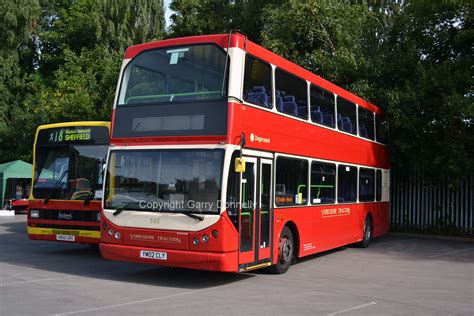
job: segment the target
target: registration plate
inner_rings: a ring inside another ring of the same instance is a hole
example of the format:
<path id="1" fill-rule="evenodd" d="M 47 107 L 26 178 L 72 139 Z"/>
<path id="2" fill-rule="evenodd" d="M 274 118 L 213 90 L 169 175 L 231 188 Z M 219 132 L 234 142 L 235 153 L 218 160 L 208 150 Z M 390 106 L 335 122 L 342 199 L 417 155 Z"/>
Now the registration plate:
<path id="1" fill-rule="evenodd" d="M 73 235 L 56 235 L 56 240 L 60 241 L 64 241 L 73 242 L 75 241 L 75 236 Z"/>
<path id="2" fill-rule="evenodd" d="M 141 250 L 140 253 L 140 257 L 143 258 L 159 260 L 167 260 L 167 253 L 165 252 L 159 252 L 153 251 Z"/>

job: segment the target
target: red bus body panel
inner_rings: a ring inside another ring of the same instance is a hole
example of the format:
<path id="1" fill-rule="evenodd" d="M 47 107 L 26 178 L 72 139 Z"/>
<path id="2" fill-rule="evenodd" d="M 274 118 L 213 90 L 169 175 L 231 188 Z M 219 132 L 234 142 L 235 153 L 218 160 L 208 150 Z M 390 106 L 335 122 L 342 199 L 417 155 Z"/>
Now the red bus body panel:
<path id="1" fill-rule="evenodd" d="M 100 221 L 90 222 L 92 221 L 75 221 L 54 219 L 39 219 L 31 218 L 28 210 L 28 218 L 27 222 L 29 231 L 30 229 L 37 230 L 41 225 L 44 229 L 44 233 L 28 233 L 29 239 L 36 240 L 44 240 L 66 242 L 68 241 L 57 240 L 55 232 L 59 232 L 62 230 L 71 230 L 78 233 L 75 236 L 75 243 L 98 244 L 100 241 Z M 44 204 L 44 200 L 30 200 L 29 209 L 40 210 L 49 210 L 72 211 L 70 212 L 79 211 L 101 212 L 101 201 L 92 201 L 85 207 L 83 201 L 51 200 L 46 204 Z M 99 237 L 90 237 L 89 234 L 98 235 Z M 83 227 L 80 229 L 76 228 L 79 226 Z"/>
<path id="2" fill-rule="evenodd" d="M 238 234 L 226 213 L 223 213 L 215 224 L 201 231 L 196 232 L 172 231 L 166 230 L 119 227 L 113 224 L 104 217 L 101 226 L 102 233 L 100 248 L 102 254 L 105 259 L 144 263 L 187 268 L 218 271 L 237 272 L 238 248 Z M 166 261 L 159 261 L 152 259 L 140 258 L 140 250 L 145 250 L 166 252 L 168 257 Z M 202 242 L 202 238 L 206 234 L 210 240 L 206 243 Z M 117 240 L 114 236 L 115 232 L 120 232 L 121 239 Z M 196 237 L 199 241 L 199 245 L 195 246 L 192 242 Z M 214 237 L 211 231 L 218 231 L 218 236 Z M 108 234 L 111 228 L 114 234 Z"/>

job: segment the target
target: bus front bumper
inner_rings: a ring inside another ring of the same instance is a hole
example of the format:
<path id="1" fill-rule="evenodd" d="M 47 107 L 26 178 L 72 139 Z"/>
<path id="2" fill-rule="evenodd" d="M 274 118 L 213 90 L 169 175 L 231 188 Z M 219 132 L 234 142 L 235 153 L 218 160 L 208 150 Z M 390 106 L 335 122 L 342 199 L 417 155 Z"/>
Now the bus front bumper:
<path id="1" fill-rule="evenodd" d="M 87 230 L 65 229 L 45 228 L 41 227 L 34 227 L 28 226 L 27 230 L 28 234 L 28 238 L 32 240 L 45 240 L 50 241 L 69 242 L 76 243 L 95 244 L 99 244 L 100 240 L 100 232 L 98 231 Z"/>
<path id="2" fill-rule="evenodd" d="M 166 266 L 204 270 L 228 272 L 238 272 L 238 252 L 217 253 L 211 252 L 202 252 L 166 249 L 151 248 L 113 244 L 101 243 L 99 246 L 102 255 L 105 259 L 150 264 L 156 264 Z M 143 258 L 142 252 L 155 253 L 160 253 L 159 258 Z"/>

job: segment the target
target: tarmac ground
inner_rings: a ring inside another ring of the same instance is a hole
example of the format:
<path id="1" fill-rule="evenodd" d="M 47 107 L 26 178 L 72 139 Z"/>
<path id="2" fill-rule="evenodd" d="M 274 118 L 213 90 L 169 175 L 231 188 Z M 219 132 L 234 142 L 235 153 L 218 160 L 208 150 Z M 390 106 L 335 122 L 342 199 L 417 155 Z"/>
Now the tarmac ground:
<path id="1" fill-rule="evenodd" d="M 26 233 L 26 215 L 17 215 L 13 217 L 0 217 L 0 315 L 129 315 L 171 315 L 352 315 L 474 315 L 474 243 L 470 242 L 421 238 L 392 234 L 376 239 L 368 249 L 344 247 L 299 260 L 284 275 L 271 275 L 263 271 L 241 274 L 208 272 L 102 260 L 98 249 L 87 245 L 29 240 Z"/>

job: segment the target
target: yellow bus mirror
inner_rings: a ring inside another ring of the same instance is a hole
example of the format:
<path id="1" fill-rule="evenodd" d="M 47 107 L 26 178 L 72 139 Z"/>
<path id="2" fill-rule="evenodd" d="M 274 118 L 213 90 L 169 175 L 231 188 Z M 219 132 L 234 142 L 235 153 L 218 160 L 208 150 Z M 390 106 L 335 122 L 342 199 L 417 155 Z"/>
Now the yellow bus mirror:
<path id="1" fill-rule="evenodd" d="M 235 159 L 235 172 L 240 173 L 246 172 L 245 171 L 246 164 L 244 159 L 239 157 Z"/>

